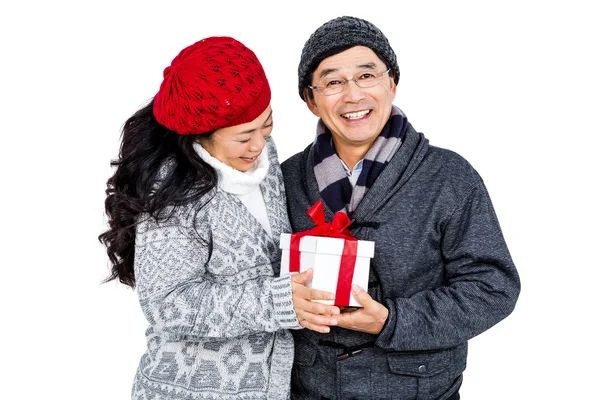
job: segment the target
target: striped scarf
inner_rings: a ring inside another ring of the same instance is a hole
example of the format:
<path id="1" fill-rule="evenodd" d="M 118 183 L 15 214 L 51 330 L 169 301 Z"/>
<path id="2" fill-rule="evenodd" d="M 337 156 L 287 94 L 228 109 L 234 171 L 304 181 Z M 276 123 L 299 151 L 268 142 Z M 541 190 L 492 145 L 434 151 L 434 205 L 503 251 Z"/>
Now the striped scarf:
<path id="1" fill-rule="evenodd" d="M 363 159 L 362 169 L 354 187 L 352 185 L 341 162 L 334 149 L 331 133 L 320 118 L 317 127 L 317 132 L 314 144 L 314 171 L 321 196 L 329 208 L 334 212 L 344 211 L 350 218 L 367 191 L 372 185 L 399 148 L 404 138 L 408 123 L 406 117 L 398 107 L 392 105 L 392 112 L 390 118 L 373 144 Z"/>

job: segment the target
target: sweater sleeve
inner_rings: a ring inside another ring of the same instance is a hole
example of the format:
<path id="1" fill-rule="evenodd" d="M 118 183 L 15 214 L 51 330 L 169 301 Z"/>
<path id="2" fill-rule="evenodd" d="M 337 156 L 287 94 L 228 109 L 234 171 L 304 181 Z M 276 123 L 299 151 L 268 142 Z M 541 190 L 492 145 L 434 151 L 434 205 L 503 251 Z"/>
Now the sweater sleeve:
<path id="1" fill-rule="evenodd" d="M 236 281 L 224 281 L 228 278 L 225 274 L 222 281 L 207 272 L 207 265 L 211 252 L 210 237 L 200 238 L 193 230 L 182 225 L 177 217 L 165 222 L 148 221 L 143 223 L 136 236 L 135 263 L 136 285 L 143 313 L 155 330 L 160 331 L 174 339 L 191 340 L 208 337 L 232 337 L 260 332 L 272 332 L 285 328 L 300 328 L 293 308 L 290 277 L 273 278 L 271 264 L 253 266 L 235 274 Z"/>
<path id="2" fill-rule="evenodd" d="M 515 306 L 520 290 L 520 280 L 503 237 L 497 218 L 484 185 L 480 183 L 465 194 L 442 228 L 441 248 L 447 284 L 434 290 L 421 291 L 408 298 L 383 299 L 390 312 L 388 320 L 378 338 L 377 346 L 393 350 L 428 350 L 453 347 L 466 341 L 483 332 L 510 314 Z"/>

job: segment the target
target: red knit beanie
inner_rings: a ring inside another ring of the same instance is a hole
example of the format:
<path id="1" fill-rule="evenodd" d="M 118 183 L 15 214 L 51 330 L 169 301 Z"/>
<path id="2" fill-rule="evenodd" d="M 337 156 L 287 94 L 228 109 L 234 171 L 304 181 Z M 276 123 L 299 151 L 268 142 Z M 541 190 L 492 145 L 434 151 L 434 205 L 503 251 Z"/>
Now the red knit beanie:
<path id="1" fill-rule="evenodd" d="M 271 92 L 264 70 L 254 52 L 232 37 L 210 37 L 199 41 L 181 51 L 164 71 L 164 79 L 154 100 L 153 111 L 158 122 L 169 129 L 181 135 L 206 133 L 217 129 L 250 122 L 257 118 L 270 104 Z"/>

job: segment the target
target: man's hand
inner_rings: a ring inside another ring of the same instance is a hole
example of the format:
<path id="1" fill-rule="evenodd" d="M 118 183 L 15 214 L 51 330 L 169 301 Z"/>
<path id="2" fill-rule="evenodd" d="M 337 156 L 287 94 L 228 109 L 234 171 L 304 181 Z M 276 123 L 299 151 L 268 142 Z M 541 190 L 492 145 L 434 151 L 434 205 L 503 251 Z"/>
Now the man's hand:
<path id="1" fill-rule="evenodd" d="M 326 333 L 330 331 L 329 326 L 336 325 L 340 311 L 338 307 L 324 304 L 317 302 L 311 300 L 334 300 L 336 296 L 332 293 L 306 287 L 305 283 L 312 279 L 313 270 L 312 268 L 302 273 L 292 275 L 292 298 L 296 314 L 300 324 L 306 328 L 322 333 Z"/>
<path id="2" fill-rule="evenodd" d="M 337 319 L 337 326 L 348 329 L 373 334 L 379 334 L 383 328 L 389 314 L 388 309 L 380 303 L 372 299 L 364 289 L 357 285 L 353 285 L 352 289 L 352 293 L 357 302 L 363 306 L 362 308 L 348 308 L 344 309 Z"/>

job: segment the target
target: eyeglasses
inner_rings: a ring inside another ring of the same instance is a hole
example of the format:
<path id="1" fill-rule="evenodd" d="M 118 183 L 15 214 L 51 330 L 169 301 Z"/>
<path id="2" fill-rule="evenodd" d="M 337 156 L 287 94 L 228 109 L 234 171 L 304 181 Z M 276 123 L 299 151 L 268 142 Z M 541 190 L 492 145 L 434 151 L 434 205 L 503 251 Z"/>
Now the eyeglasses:
<path id="1" fill-rule="evenodd" d="M 368 72 L 364 72 L 354 78 L 348 79 L 344 79 L 340 77 L 327 77 L 319 82 L 318 86 L 313 86 L 307 85 L 310 89 L 318 91 L 327 96 L 337 94 L 342 92 L 349 81 L 354 81 L 357 86 L 361 88 L 367 88 L 374 87 L 382 81 L 382 77 L 390 71 L 390 69 L 388 69 L 380 73 L 374 74 Z"/>

